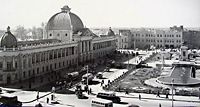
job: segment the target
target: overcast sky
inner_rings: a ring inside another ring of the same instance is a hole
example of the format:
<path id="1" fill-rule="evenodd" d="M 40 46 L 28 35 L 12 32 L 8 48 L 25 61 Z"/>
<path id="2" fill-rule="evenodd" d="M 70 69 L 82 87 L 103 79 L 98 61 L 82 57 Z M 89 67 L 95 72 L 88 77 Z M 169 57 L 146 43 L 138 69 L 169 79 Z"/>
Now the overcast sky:
<path id="1" fill-rule="evenodd" d="M 200 0 L 0 0 L 0 29 L 5 29 L 8 25 L 14 28 L 19 25 L 23 25 L 25 27 L 40 26 L 42 22 L 48 22 L 49 18 L 56 13 L 61 11 L 60 8 L 67 4 L 71 8 L 71 12 L 75 13 L 81 18 L 83 22 L 86 27 L 146 27 L 169 27 L 175 25 L 183 25 L 186 27 L 200 27 Z"/>

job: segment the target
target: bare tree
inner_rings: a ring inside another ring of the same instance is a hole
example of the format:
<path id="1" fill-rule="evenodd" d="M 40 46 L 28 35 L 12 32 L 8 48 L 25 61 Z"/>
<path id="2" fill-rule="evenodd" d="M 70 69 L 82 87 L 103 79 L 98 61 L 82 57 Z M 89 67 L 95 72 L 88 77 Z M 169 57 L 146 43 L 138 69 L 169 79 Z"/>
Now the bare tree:
<path id="1" fill-rule="evenodd" d="M 27 31 L 24 27 L 19 25 L 19 27 L 18 25 L 15 31 L 15 35 L 16 37 L 22 39 L 20 40 L 24 40 L 26 38 L 27 32 Z"/>

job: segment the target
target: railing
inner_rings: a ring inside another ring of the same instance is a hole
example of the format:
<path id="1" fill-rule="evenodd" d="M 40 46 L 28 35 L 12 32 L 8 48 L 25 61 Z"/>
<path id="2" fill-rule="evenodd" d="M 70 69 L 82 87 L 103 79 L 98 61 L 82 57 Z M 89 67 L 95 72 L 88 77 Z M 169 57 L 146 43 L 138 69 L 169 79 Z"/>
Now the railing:
<path id="1" fill-rule="evenodd" d="M 29 46 L 20 46 L 16 48 L 3 48 L 5 47 L 0 48 L 0 51 L 11 52 L 19 51 L 24 50 L 35 49 L 40 48 L 51 47 L 56 46 L 69 45 L 77 43 L 75 42 L 60 42 L 58 43 L 52 43 L 48 44 L 50 43 L 46 44 L 33 45 Z"/>

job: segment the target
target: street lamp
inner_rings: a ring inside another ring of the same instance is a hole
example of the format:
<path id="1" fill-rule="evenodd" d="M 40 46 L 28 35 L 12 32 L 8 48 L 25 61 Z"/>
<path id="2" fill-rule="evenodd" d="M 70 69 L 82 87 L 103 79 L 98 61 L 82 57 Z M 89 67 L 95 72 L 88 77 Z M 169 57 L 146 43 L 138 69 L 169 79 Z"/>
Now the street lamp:
<path id="1" fill-rule="evenodd" d="M 174 101 L 173 95 L 174 97 L 173 88 L 174 80 L 173 77 L 171 83 L 172 81 L 172 107 L 174 107 L 174 104 L 173 99 Z"/>
<path id="2" fill-rule="evenodd" d="M 127 67 L 129 71 L 129 53 L 128 55 L 128 67 Z"/>
<path id="3" fill-rule="evenodd" d="M 135 57 L 135 63 L 136 61 L 136 44 L 134 39 L 134 45 Z"/>
<path id="4" fill-rule="evenodd" d="M 86 66 L 87 68 L 87 87 L 89 91 L 89 87 L 88 82 L 89 82 L 88 77 L 89 76 L 88 73 L 88 65 Z"/>

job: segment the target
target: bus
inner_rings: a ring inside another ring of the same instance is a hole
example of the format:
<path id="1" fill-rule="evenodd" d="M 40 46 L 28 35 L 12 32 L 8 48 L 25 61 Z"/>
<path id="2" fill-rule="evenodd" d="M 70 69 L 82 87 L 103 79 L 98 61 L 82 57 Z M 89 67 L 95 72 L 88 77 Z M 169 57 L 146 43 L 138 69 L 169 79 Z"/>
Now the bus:
<path id="1" fill-rule="evenodd" d="M 0 107 L 22 107 L 22 102 L 18 101 L 18 100 L 17 96 L 6 93 L 2 94 L 0 96 L 0 103 L 1 101 Z"/>
<path id="2" fill-rule="evenodd" d="M 91 81 L 92 81 L 94 77 L 94 75 L 90 73 L 88 73 L 82 76 L 82 83 L 85 84 L 87 83 L 87 78 L 89 83 Z"/>
<path id="3" fill-rule="evenodd" d="M 99 98 L 94 98 L 93 100 L 92 98 L 91 105 L 93 107 L 113 107 L 113 102 L 112 101 Z"/>
<path id="4" fill-rule="evenodd" d="M 103 92 L 105 93 L 101 92 L 97 94 L 97 98 L 100 98 L 110 100 L 115 103 L 119 103 L 121 101 L 120 97 L 116 96 L 115 93 L 111 92 Z"/>

